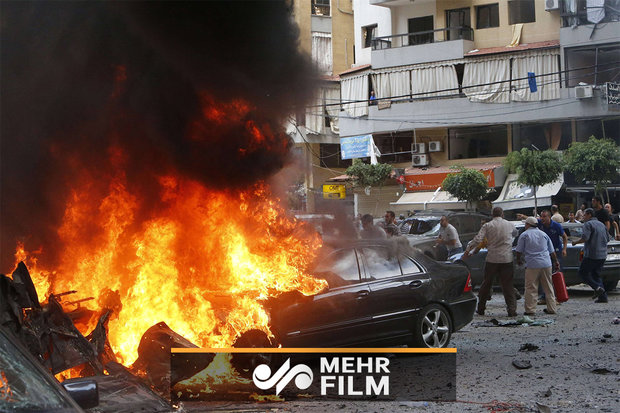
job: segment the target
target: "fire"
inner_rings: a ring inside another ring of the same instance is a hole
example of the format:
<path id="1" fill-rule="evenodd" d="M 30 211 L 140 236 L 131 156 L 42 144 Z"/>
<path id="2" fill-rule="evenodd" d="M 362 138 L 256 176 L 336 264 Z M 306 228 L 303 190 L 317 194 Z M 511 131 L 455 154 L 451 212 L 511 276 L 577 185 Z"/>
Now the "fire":
<path id="1" fill-rule="evenodd" d="M 211 189 L 194 180 L 172 173 L 158 177 L 159 189 L 156 200 L 130 187 L 125 171 L 127 161 L 121 146 L 109 148 L 109 170 L 104 173 L 86 170 L 76 174 L 70 197 L 66 201 L 63 223 L 57 231 L 62 251 L 59 264 L 52 269 L 42 265 L 46 249 L 28 252 L 21 243 L 17 246 L 16 261 L 25 260 L 40 295 L 76 290 L 70 301 L 94 297 L 80 304 L 98 313 L 107 308 L 115 309 L 108 325 L 110 343 L 120 361 L 127 365 L 135 362 L 141 335 L 153 325 L 163 320 L 175 331 L 197 345 L 205 347 L 229 347 L 239 334 L 249 329 L 261 329 L 269 334 L 269 319 L 259 300 L 287 291 L 297 290 L 309 296 L 326 287 L 325 281 L 312 278 L 306 271 L 321 244 L 319 236 L 296 220 L 288 217 L 265 183 L 259 182 L 241 191 Z M 217 123 L 224 119 L 240 121 L 254 138 L 246 150 L 251 150 L 253 145 L 274 144 L 270 130 L 256 121 L 245 119 L 252 108 L 240 100 L 216 107 L 206 98 L 204 117 Z M 145 202 L 157 202 L 157 212 L 144 217 L 143 208 Z M 85 334 L 91 331 L 97 320 L 93 317 L 77 327 Z"/>

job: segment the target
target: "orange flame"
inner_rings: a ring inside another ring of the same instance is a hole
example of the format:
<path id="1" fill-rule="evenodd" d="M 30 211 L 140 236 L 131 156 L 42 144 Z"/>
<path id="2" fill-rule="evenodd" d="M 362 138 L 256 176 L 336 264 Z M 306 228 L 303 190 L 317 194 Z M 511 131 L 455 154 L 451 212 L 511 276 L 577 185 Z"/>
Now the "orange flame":
<path id="1" fill-rule="evenodd" d="M 62 224 L 58 230 L 62 252 L 59 265 L 53 271 L 40 266 L 45 250 L 27 253 L 22 244 L 17 246 L 16 261 L 26 260 L 40 295 L 76 290 L 70 301 L 90 297 L 95 299 L 80 304 L 92 310 L 116 309 L 108 325 L 110 343 L 117 356 L 127 366 L 135 361 L 141 336 L 151 326 L 161 321 L 192 342 L 202 347 L 227 347 L 243 331 L 256 328 L 269 333 L 269 319 L 259 300 L 287 291 L 297 290 L 309 296 L 326 287 L 326 282 L 311 277 L 306 272 L 320 245 L 320 237 L 296 220 L 288 218 L 266 184 L 260 183 L 239 192 L 210 190 L 198 182 L 172 175 L 160 176 L 159 212 L 145 220 L 139 211 L 144 200 L 141 194 L 130 192 L 123 166 L 126 161 L 122 149 L 115 147 L 109 150 L 111 169 L 103 177 L 87 171 L 77 174 L 71 195 L 67 200 Z M 227 105 L 206 107 L 203 116 L 217 120 L 223 117 L 242 119 L 251 108 L 239 100 Z M 272 135 L 259 124 L 248 123 L 257 146 Z M 86 325 L 78 326 L 85 335 L 93 328 L 97 320 L 94 316 Z"/>

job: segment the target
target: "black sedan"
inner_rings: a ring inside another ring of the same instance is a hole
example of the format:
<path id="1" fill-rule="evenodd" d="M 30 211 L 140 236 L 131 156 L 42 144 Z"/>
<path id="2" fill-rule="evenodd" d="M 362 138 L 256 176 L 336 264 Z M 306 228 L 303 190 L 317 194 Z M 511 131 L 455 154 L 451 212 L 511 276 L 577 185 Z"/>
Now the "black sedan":
<path id="1" fill-rule="evenodd" d="M 464 265 L 435 262 L 420 252 L 398 242 L 368 240 L 355 242 L 332 248 L 320 258 L 314 272 L 316 276 L 328 280 L 329 288 L 313 296 L 303 296 L 296 293 L 281 296 L 268 303 L 275 340 L 268 340 L 264 333 L 253 330 L 242 335 L 234 344 L 238 347 L 261 347 L 280 344 L 284 347 L 346 347 L 410 345 L 418 347 L 447 347 L 452 333 L 472 321 L 477 300 L 472 292 L 469 273 Z"/>

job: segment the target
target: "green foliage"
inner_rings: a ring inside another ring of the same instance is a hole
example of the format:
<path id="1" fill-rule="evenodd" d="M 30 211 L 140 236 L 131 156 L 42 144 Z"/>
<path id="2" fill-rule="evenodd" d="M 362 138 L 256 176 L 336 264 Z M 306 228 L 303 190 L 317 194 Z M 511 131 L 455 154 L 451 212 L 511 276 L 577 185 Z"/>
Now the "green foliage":
<path id="1" fill-rule="evenodd" d="M 556 152 L 552 150 L 538 151 L 533 151 L 527 148 L 524 148 L 519 151 L 510 152 L 504 161 L 504 165 L 508 172 L 518 174 L 518 182 L 532 187 L 545 185 L 555 181 L 560 173 L 563 171 L 563 166 L 561 156 Z"/>
<path id="2" fill-rule="evenodd" d="M 377 165 L 366 164 L 362 161 L 354 158 L 352 166 L 346 169 L 346 174 L 352 177 L 353 179 L 354 186 L 364 187 L 373 186 L 381 186 L 390 175 L 393 169 L 391 165 L 387 164 L 375 164 Z"/>
<path id="3" fill-rule="evenodd" d="M 565 154 L 566 168 L 568 171 L 575 175 L 578 180 L 583 180 L 590 181 L 595 183 L 595 191 L 600 194 L 606 188 L 607 184 L 615 179 L 618 175 L 618 171 L 620 168 L 620 147 L 613 141 L 609 139 L 597 139 L 592 135 L 587 142 L 576 142 L 571 144 Z"/>
<path id="4" fill-rule="evenodd" d="M 449 174 L 442 183 L 442 188 L 461 201 L 466 201 L 470 204 L 479 201 L 486 195 L 488 188 L 487 180 L 483 173 L 478 170 L 466 168 L 460 165 L 452 168 L 458 170 L 458 172 Z"/>

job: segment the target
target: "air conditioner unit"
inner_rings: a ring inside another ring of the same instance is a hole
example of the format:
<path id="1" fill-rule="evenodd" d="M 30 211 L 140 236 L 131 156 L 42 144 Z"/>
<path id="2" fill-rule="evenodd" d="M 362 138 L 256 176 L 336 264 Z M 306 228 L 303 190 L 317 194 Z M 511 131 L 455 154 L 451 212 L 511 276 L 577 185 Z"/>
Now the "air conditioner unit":
<path id="1" fill-rule="evenodd" d="M 441 141 L 432 141 L 430 142 L 429 143 L 429 152 L 441 152 L 442 150 L 442 148 Z"/>
<path id="2" fill-rule="evenodd" d="M 411 152 L 414 153 L 426 153 L 426 144 L 424 143 L 412 143 L 411 148 Z"/>
<path id="3" fill-rule="evenodd" d="M 593 89 L 592 85 L 586 85 L 584 86 L 576 86 L 575 89 L 575 97 L 579 99 L 590 98 L 593 96 Z"/>
<path id="4" fill-rule="evenodd" d="M 560 0 L 545 0 L 545 10 L 548 11 L 554 10 L 558 10 L 560 6 L 559 7 Z"/>
<path id="5" fill-rule="evenodd" d="M 421 154 L 417 155 L 413 155 L 412 158 L 412 166 L 425 166 L 429 165 L 429 155 L 425 154 Z"/>

